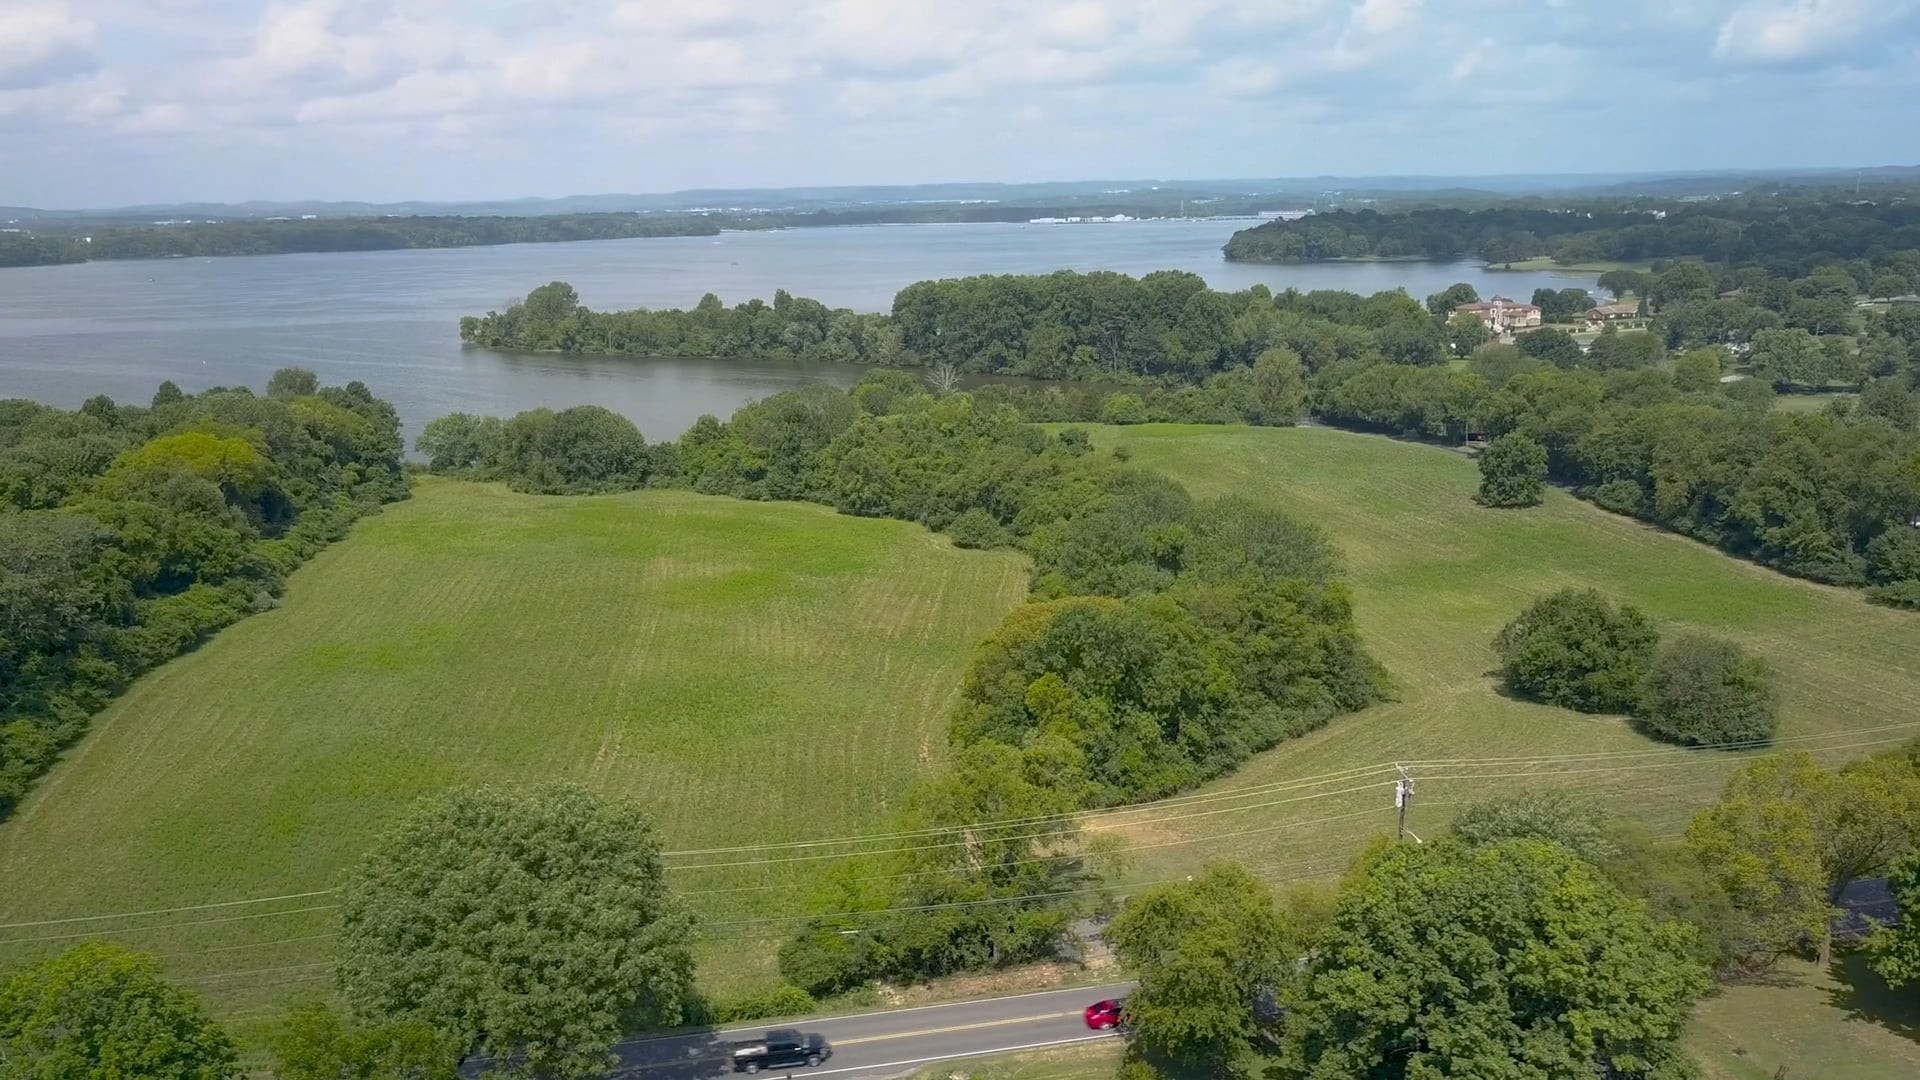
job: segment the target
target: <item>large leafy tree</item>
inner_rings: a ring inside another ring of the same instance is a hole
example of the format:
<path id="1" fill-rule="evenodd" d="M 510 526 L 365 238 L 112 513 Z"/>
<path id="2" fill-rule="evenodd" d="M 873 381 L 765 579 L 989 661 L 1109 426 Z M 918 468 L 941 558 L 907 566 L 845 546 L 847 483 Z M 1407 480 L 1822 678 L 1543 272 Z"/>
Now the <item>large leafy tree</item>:
<path id="1" fill-rule="evenodd" d="M 1711 986 L 1706 968 L 1689 958 L 1694 930 L 1682 923 L 1654 921 L 1642 903 L 1624 896 L 1600 871 L 1553 843 L 1522 840 L 1472 848 L 1447 839 L 1427 845 L 1394 846 L 1381 854 L 1345 889 L 1337 912 L 1291 1002 L 1282 1075 L 1320 1080 L 1468 1077 L 1483 1080 L 1585 1076 L 1681 1077 L 1690 1071 L 1676 1044 L 1693 1004 Z"/>
<path id="2" fill-rule="evenodd" d="M 1748 655 L 1736 643 L 1702 635 L 1685 635 L 1664 646 L 1649 671 L 1637 720 L 1648 733 L 1667 741 L 1696 746 L 1749 745 L 1771 741 L 1777 724 L 1777 701 L 1770 668 L 1761 657 Z"/>
<path id="3" fill-rule="evenodd" d="M 1656 629 L 1639 610 L 1625 604 L 1616 607 L 1598 591 L 1567 588 L 1539 598 L 1501 631 L 1494 643 L 1508 688 L 1550 704 L 1591 712 L 1627 711 L 1635 704 L 1659 639 Z"/>
<path id="4" fill-rule="evenodd" d="M 678 1020 L 691 987 L 690 920 L 668 892 L 650 823 L 630 804 L 604 801 L 582 787 L 551 786 L 523 791 L 492 789 L 459 791 L 425 802 L 384 836 L 345 885 L 337 976 L 348 1001 L 364 1019 L 426 1023 L 470 1053 L 482 1053 L 526 1075 L 589 1077 L 608 1066 L 610 1044 L 635 1024 Z"/>
<path id="5" fill-rule="evenodd" d="M 1548 462 L 1546 450 L 1536 441 L 1523 434 L 1511 433 L 1495 438 L 1477 460 L 1481 477 L 1477 500 L 1488 507 L 1512 508 L 1536 506 L 1541 502 Z"/>
<path id="6" fill-rule="evenodd" d="M 1803 753 L 1757 760 L 1731 777 L 1721 801 L 1697 815 L 1686 832 L 1686 846 L 1711 879 L 1723 890 L 1742 919 L 1740 961 L 1747 967 L 1764 967 L 1803 941 L 1819 934 L 1828 914 L 1819 830 L 1801 793 L 1818 784 L 1818 766 Z"/>
<path id="7" fill-rule="evenodd" d="M 1913 850 L 1895 863 L 1888 874 L 1888 886 L 1897 904 L 1898 921 L 1877 930 L 1869 940 L 1867 946 L 1871 967 L 1892 985 L 1898 987 L 1920 980 L 1920 850 Z"/>
<path id="8" fill-rule="evenodd" d="M 0 979 L 0 1077 L 18 1080 L 220 1080 L 241 1075 L 234 1043 L 202 1011 L 196 997 L 161 980 L 156 959 L 109 943 L 88 942 Z"/>
<path id="9" fill-rule="evenodd" d="M 1731 779 L 1722 801 L 1698 816 L 1687 837 L 1707 868 L 1719 876 L 1738 905 L 1759 919 L 1759 929 L 1749 937 L 1785 948 L 1803 935 L 1819 942 L 1821 963 L 1830 958 L 1829 913 L 1852 882 L 1882 871 L 1909 850 L 1920 831 L 1920 770 L 1909 753 L 1882 754 L 1835 771 L 1824 770 L 1807 754 L 1798 752 L 1752 763 Z"/>
<path id="10" fill-rule="evenodd" d="M 1120 959 L 1137 973 L 1138 989 L 1127 999 L 1126 1012 L 1138 1048 L 1144 1055 L 1214 1076 L 1252 1076 L 1259 1026 L 1255 1004 L 1260 997 L 1276 993 L 1301 947 L 1290 921 L 1277 908 L 1271 888 L 1236 864 L 1215 864 L 1191 880 L 1164 885 L 1134 898 L 1106 932 Z"/>

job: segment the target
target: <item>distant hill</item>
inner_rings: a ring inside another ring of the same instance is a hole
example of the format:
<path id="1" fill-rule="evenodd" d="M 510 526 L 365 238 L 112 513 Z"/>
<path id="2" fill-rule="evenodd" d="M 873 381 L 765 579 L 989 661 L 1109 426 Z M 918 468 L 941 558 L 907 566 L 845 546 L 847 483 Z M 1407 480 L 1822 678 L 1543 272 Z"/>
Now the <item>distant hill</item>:
<path id="1" fill-rule="evenodd" d="M 0 207 L 0 219 L 28 222 L 69 221 L 135 222 L 276 217 L 485 216 L 520 217 L 613 212 L 682 212 L 705 209 L 802 213 L 924 203 L 984 203 L 1065 205 L 1135 201 L 1177 204 L 1182 200 L 1270 198 L 1303 202 L 1319 199 L 1480 199 L 1536 194 L 1606 193 L 1678 196 L 1721 193 L 1784 183 L 1844 183 L 1858 177 L 1869 184 L 1920 180 L 1920 166 L 1892 165 L 1861 169 L 1834 168 L 1570 174 L 1500 174 L 1476 176 L 1387 176 L 1214 179 L 1114 179 L 1021 183 L 946 182 L 930 184 L 691 189 L 664 193 L 609 193 L 483 201 L 252 201 L 237 203 L 194 202 L 79 209 Z"/>

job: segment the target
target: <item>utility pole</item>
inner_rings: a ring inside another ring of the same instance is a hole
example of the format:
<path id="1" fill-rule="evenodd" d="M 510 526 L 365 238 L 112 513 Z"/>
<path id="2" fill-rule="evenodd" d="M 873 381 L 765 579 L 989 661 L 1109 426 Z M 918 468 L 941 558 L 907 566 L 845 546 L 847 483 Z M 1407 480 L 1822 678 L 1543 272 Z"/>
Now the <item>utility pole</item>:
<path id="1" fill-rule="evenodd" d="M 1398 775 L 1395 794 L 1395 803 L 1398 813 L 1397 837 L 1403 840 L 1409 835 L 1407 827 L 1407 814 L 1414 795 L 1414 783 L 1406 767 L 1396 764 Z M 1414 836 L 1416 843 L 1420 842 L 1419 837 Z"/>

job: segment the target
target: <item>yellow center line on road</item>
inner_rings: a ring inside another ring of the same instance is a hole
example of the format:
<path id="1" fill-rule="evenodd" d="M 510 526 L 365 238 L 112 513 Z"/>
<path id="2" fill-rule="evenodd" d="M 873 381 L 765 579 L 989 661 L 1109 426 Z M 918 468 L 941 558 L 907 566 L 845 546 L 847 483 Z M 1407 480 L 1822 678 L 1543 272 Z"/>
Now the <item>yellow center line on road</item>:
<path id="1" fill-rule="evenodd" d="M 832 1040 L 832 1046 L 836 1049 L 852 1045 L 928 1036 L 1047 1020 L 1075 1017 L 1082 1015 L 1078 1010 L 996 1020 L 882 1035 Z"/>

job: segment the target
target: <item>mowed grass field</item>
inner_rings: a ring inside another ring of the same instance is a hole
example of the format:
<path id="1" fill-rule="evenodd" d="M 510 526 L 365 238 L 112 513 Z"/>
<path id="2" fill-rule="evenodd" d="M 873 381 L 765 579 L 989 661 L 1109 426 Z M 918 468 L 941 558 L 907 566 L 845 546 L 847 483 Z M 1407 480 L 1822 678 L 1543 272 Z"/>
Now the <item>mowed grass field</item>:
<path id="1" fill-rule="evenodd" d="M 324 989 L 334 886 L 383 826 L 423 795 L 469 784 L 569 780 L 643 801 L 670 850 L 835 836 L 889 827 L 901 794 L 945 759 L 945 722 L 973 648 L 1026 593 L 1025 559 L 1014 554 L 961 551 L 917 525 L 839 516 L 815 505 L 755 503 L 666 491 L 583 498 L 530 497 L 493 486 L 425 479 L 411 500 L 367 521 L 292 577 L 281 607 L 245 621 L 143 679 L 107 711 L 0 833 L 0 924 L 37 923 L 0 930 L 0 966 L 91 936 L 105 936 L 162 955 L 168 972 L 201 990 L 225 1016 L 264 1016 L 275 998 Z M 709 921 L 702 974 L 719 986 L 772 972 L 770 934 L 726 923 L 798 912 L 817 863 L 800 867 L 686 871 L 670 879 Z M 48 921 L 276 896 L 285 900 L 95 921 Z"/>
<path id="2" fill-rule="evenodd" d="M 1511 699 L 1498 689 L 1491 638 L 1535 596 L 1565 586 L 1593 587 L 1641 607 L 1669 633 L 1688 628 L 1729 637 L 1766 657 L 1776 668 L 1784 699 L 1779 746 L 1806 748 L 1833 764 L 1920 737 L 1920 617 L 1870 605 L 1854 592 L 1798 581 L 1550 490 L 1544 506 L 1522 511 L 1489 510 L 1471 501 L 1479 476 L 1470 458 L 1450 450 L 1323 428 L 1269 429 L 1157 426 L 1093 429 L 1097 445 L 1128 448 L 1134 462 L 1172 474 L 1198 496 L 1237 494 L 1281 506 L 1324 527 L 1346 555 L 1358 618 L 1367 642 L 1397 680 L 1397 698 L 1261 755 L 1240 770 L 1192 796 L 1099 819 L 1132 848 L 1136 881 L 1181 875 L 1210 858 L 1239 858 L 1276 883 L 1336 876 L 1361 844 L 1394 833 L 1393 762 L 1409 762 L 1417 793 L 1407 821 L 1417 836 L 1438 835 L 1458 805 L 1526 786 L 1559 786 L 1590 793 L 1616 814 L 1643 821 L 1659 835 L 1678 835 L 1696 809 L 1712 801 L 1743 754 L 1677 751 L 1635 733 L 1624 718 L 1589 716 Z M 1791 1001 L 1808 1026 L 1854 1046 L 1859 1064 L 1847 1077 L 1913 1076 L 1913 1044 L 1868 1021 L 1837 1027 L 1844 1014 L 1811 990 L 1740 996 L 1747 1005 Z M 1703 1013 L 1703 1057 L 1765 1068 L 1720 1074 L 1767 1076 L 1784 1063 L 1792 1076 L 1842 1075 L 1819 1070 L 1821 1047 L 1787 1037 L 1755 1037 L 1744 1058 L 1724 1049 L 1732 1038 L 1716 1027 L 1745 1017 L 1759 1035 L 1753 1009 L 1729 1009 L 1727 997 Z"/>

